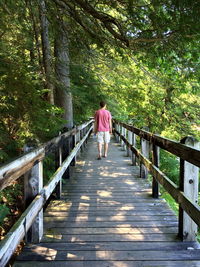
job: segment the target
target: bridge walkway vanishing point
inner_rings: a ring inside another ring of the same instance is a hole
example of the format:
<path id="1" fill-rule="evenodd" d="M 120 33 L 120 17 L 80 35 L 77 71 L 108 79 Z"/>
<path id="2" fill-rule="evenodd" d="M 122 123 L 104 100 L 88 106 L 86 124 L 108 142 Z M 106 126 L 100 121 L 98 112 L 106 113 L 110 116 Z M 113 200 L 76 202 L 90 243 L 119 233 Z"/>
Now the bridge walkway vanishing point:
<path id="1" fill-rule="evenodd" d="M 163 199 L 152 199 L 150 184 L 144 179 L 139 178 L 139 166 L 131 166 L 131 161 L 125 154 L 120 145 L 112 140 L 108 157 L 101 160 L 96 160 L 97 151 L 95 141 L 90 137 L 86 150 L 77 161 L 72 177 L 64 184 L 62 196 L 61 200 L 52 200 L 44 213 L 44 235 L 41 243 L 32 245 L 26 246 L 23 251 L 18 257 L 14 265 L 16 267 L 31 266 L 46 267 L 44 266 L 97 267 L 110 267 L 147 266 L 145 267 L 156 266 L 200 266 L 200 251 L 196 242 L 182 242 L 177 238 L 178 226 L 177 218 Z"/>

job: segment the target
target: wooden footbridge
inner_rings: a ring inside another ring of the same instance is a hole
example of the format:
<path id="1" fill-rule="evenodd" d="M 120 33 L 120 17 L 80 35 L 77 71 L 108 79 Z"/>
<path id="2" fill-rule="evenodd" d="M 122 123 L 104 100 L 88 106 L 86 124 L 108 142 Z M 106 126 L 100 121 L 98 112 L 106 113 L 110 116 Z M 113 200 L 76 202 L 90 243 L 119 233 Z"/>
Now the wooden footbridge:
<path id="1" fill-rule="evenodd" d="M 0 267 L 6 266 L 20 241 L 25 238 L 27 244 L 20 255 L 14 261 L 14 267 L 29 266 L 111 267 L 166 266 L 200 266 L 200 246 L 196 240 L 197 230 L 200 225 L 200 208 L 198 204 L 198 167 L 200 167 L 200 153 L 197 142 L 192 138 L 184 138 L 180 143 L 166 139 L 126 124 L 115 121 L 115 137 L 110 144 L 108 157 L 98 161 L 95 141 L 90 135 L 92 128 L 92 120 L 55 138 L 49 142 L 4 166 L 0 170 L 0 187 L 4 188 L 19 177 L 24 175 L 26 209 L 18 221 L 0 244 Z M 159 148 L 164 149 L 180 158 L 180 184 L 176 186 L 159 168 Z M 43 188 L 42 161 L 50 153 L 55 156 L 56 171 Z M 179 205 L 179 217 L 175 215 L 164 200 L 159 197 L 159 183 L 167 190 Z M 152 186 L 147 180 L 148 171 L 152 176 Z"/>

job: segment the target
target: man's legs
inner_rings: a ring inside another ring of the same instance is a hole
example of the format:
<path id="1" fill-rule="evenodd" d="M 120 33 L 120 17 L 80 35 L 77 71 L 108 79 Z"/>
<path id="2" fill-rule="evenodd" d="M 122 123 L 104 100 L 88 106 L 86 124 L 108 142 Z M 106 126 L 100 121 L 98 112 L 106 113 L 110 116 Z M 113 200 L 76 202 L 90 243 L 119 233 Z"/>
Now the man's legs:
<path id="1" fill-rule="evenodd" d="M 98 142 L 98 158 L 101 158 L 102 154 L 102 143 Z"/>
<path id="2" fill-rule="evenodd" d="M 108 145 L 110 141 L 110 134 L 108 131 L 104 133 L 104 156 L 107 157 L 108 151 Z"/>
<path id="3" fill-rule="evenodd" d="M 104 156 L 107 157 L 108 151 L 108 143 L 104 143 Z"/>

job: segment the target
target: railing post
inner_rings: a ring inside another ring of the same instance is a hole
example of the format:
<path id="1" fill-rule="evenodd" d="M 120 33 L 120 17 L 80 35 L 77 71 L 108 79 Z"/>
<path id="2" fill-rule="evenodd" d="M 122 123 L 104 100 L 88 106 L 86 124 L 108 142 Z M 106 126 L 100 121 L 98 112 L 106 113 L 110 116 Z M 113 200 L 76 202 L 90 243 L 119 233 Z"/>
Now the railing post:
<path id="1" fill-rule="evenodd" d="M 43 162 L 41 161 L 37 161 L 31 170 L 24 175 L 24 190 L 25 206 L 28 207 L 37 194 L 42 190 L 43 186 Z M 37 243 L 39 243 L 43 235 L 43 208 L 38 214 L 34 222 L 28 231 L 26 235 L 26 242 Z"/>
<path id="2" fill-rule="evenodd" d="M 153 157 L 152 161 L 155 166 L 159 168 L 160 164 L 160 148 L 154 144 L 153 145 Z M 156 180 L 154 176 L 152 182 L 152 194 L 153 198 L 158 198 L 159 196 L 159 184 Z"/>
<path id="3" fill-rule="evenodd" d="M 124 138 L 127 139 L 127 130 L 128 129 L 124 128 Z M 123 144 L 123 149 L 125 152 L 127 147 L 125 141 Z"/>
<path id="4" fill-rule="evenodd" d="M 83 133 L 83 129 L 81 129 L 80 132 L 80 140 L 83 138 L 84 134 Z M 84 150 L 84 145 L 82 145 L 80 150 L 81 150 L 82 153 Z"/>
<path id="5" fill-rule="evenodd" d="M 120 129 L 120 133 L 123 137 L 124 135 L 124 128 L 121 124 Z M 123 143 L 124 143 L 122 139 L 121 139 L 120 143 L 123 148 Z"/>
<path id="6" fill-rule="evenodd" d="M 117 123 L 117 130 L 119 133 L 120 135 L 120 125 L 121 124 Z M 117 142 L 120 143 L 120 137 L 121 136 L 117 135 Z"/>
<path id="7" fill-rule="evenodd" d="M 62 162 L 62 149 L 60 144 L 59 146 L 56 150 L 55 155 L 55 170 L 56 170 L 61 166 Z M 60 199 L 61 198 L 62 190 L 62 179 L 59 183 L 58 181 L 57 187 L 56 185 L 55 191 L 57 199 Z M 59 135 L 61 135 L 61 132 L 59 132 Z"/>
<path id="8" fill-rule="evenodd" d="M 146 157 L 148 160 L 149 158 L 149 142 L 143 138 L 141 138 L 141 152 L 145 158 Z M 141 163 L 140 164 L 140 178 L 145 178 L 145 180 L 148 176 L 148 171 L 146 167 Z M 147 127 L 145 127 L 145 130 L 147 130 Z"/>
<path id="9" fill-rule="evenodd" d="M 76 139 L 76 132 L 72 137 L 72 150 L 76 145 L 77 139 L 76 141 L 77 137 Z M 71 164 L 73 166 L 77 165 L 76 164 L 76 156 L 75 156 L 72 161 Z"/>
<path id="10" fill-rule="evenodd" d="M 128 141 L 131 145 L 132 143 L 132 133 L 129 129 L 128 131 Z M 130 150 L 128 146 L 127 147 L 127 155 L 129 158 L 130 154 Z"/>
<path id="11" fill-rule="evenodd" d="M 119 132 L 119 126 L 118 122 L 115 122 L 113 125 L 115 130 L 118 132 Z M 116 142 L 118 143 L 119 142 L 119 138 L 118 134 L 114 134 L 115 136 Z"/>
<path id="12" fill-rule="evenodd" d="M 136 136 L 133 132 L 132 134 L 132 144 L 135 148 L 136 146 Z M 132 151 L 132 165 L 135 166 L 136 166 L 136 156 Z"/>
<path id="13" fill-rule="evenodd" d="M 76 142 L 79 143 L 81 139 L 80 134 L 80 130 L 78 130 L 76 137 Z M 80 149 L 77 155 L 80 156 L 81 151 Z"/>
<path id="14" fill-rule="evenodd" d="M 64 148 L 62 149 L 63 155 L 63 160 L 65 160 L 68 156 L 70 153 L 70 136 L 66 138 L 64 142 Z M 63 179 L 70 179 L 70 166 L 68 166 L 68 167 L 64 173 L 63 175 Z"/>
<path id="15" fill-rule="evenodd" d="M 181 191 L 183 191 L 186 196 L 194 203 L 198 203 L 198 182 L 199 168 L 192 164 L 188 162 L 181 159 L 180 160 L 180 182 L 179 186 Z M 179 237 L 184 241 L 196 241 L 197 231 L 197 226 L 195 222 L 189 217 L 187 213 L 183 211 L 183 210 L 179 205 Z M 191 137 L 186 137 L 181 140 L 181 143 L 194 148 L 199 149 L 199 144 L 200 144 L 195 138 Z"/>

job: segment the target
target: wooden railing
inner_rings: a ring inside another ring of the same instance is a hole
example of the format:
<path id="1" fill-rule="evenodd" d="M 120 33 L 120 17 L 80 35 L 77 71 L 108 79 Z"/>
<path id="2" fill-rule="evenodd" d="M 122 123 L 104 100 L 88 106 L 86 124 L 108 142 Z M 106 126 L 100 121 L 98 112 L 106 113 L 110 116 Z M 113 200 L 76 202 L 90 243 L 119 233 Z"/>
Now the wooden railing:
<path id="1" fill-rule="evenodd" d="M 200 207 L 198 204 L 198 190 L 199 178 L 200 156 L 199 143 L 192 137 L 187 137 L 181 140 L 180 143 L 151 133 L 145 130 L 139 129 L 133 126 L 114 120 L 114 132 L 118 141 L 127 151 L 127 156 L 131 153 L 133 165 L 136 165 L 136 161 L 138 161 L 140 168 L 140 177 L 146 179 L 149 171 L 153 177 L 152 182 L 152 196 L 157 199 L 159 195 L 159 184 L 161 184 L 165 189 L 174 199 L 179 205 L 179 229 L 178 236 L 184 241 L 196 241 L 197 230 L 200 225 Z M 177 185 L 172 181 L 159 169 L 160 156 L 159 149 L 161 148 L 171 153 L 180 159 L 180 172 L 179 185 Z M 139 142 L 136 142 L 136 137 L 139 138 Z M 140 149 L 137 148 L 139 145 Z"/>
<path id="2" fill-rule="evenodd" d="M 41 146 L 42 147 L 37 148 L 0 168 L 0 190 L 5 188 L 17 179 L 23 175 L 24 179 L 24 201 L 26 204 L 27 208 L 5 237 L 0 243 L 0 266 L 2 267 L 6 265 L 15 250 L 22 239 L 26 237 L 27 242 L 39 243 L 43 235 L 43 209 L 44 205 L 54 191 L 59 199 L 60 198 L 62 189 L 62 178 L 69 178 L 70 173 L 69 169 L 71 165 L 75 165 L 77 153 L 84 149 L 87 139 L 93 128 L 93 120 L 91 120 L 69 131 L 62 134 Z M 49 153 L 53 153 L 55 156 L 55 172 L 47 183 L 43 188 L 43 160 Z"/>

